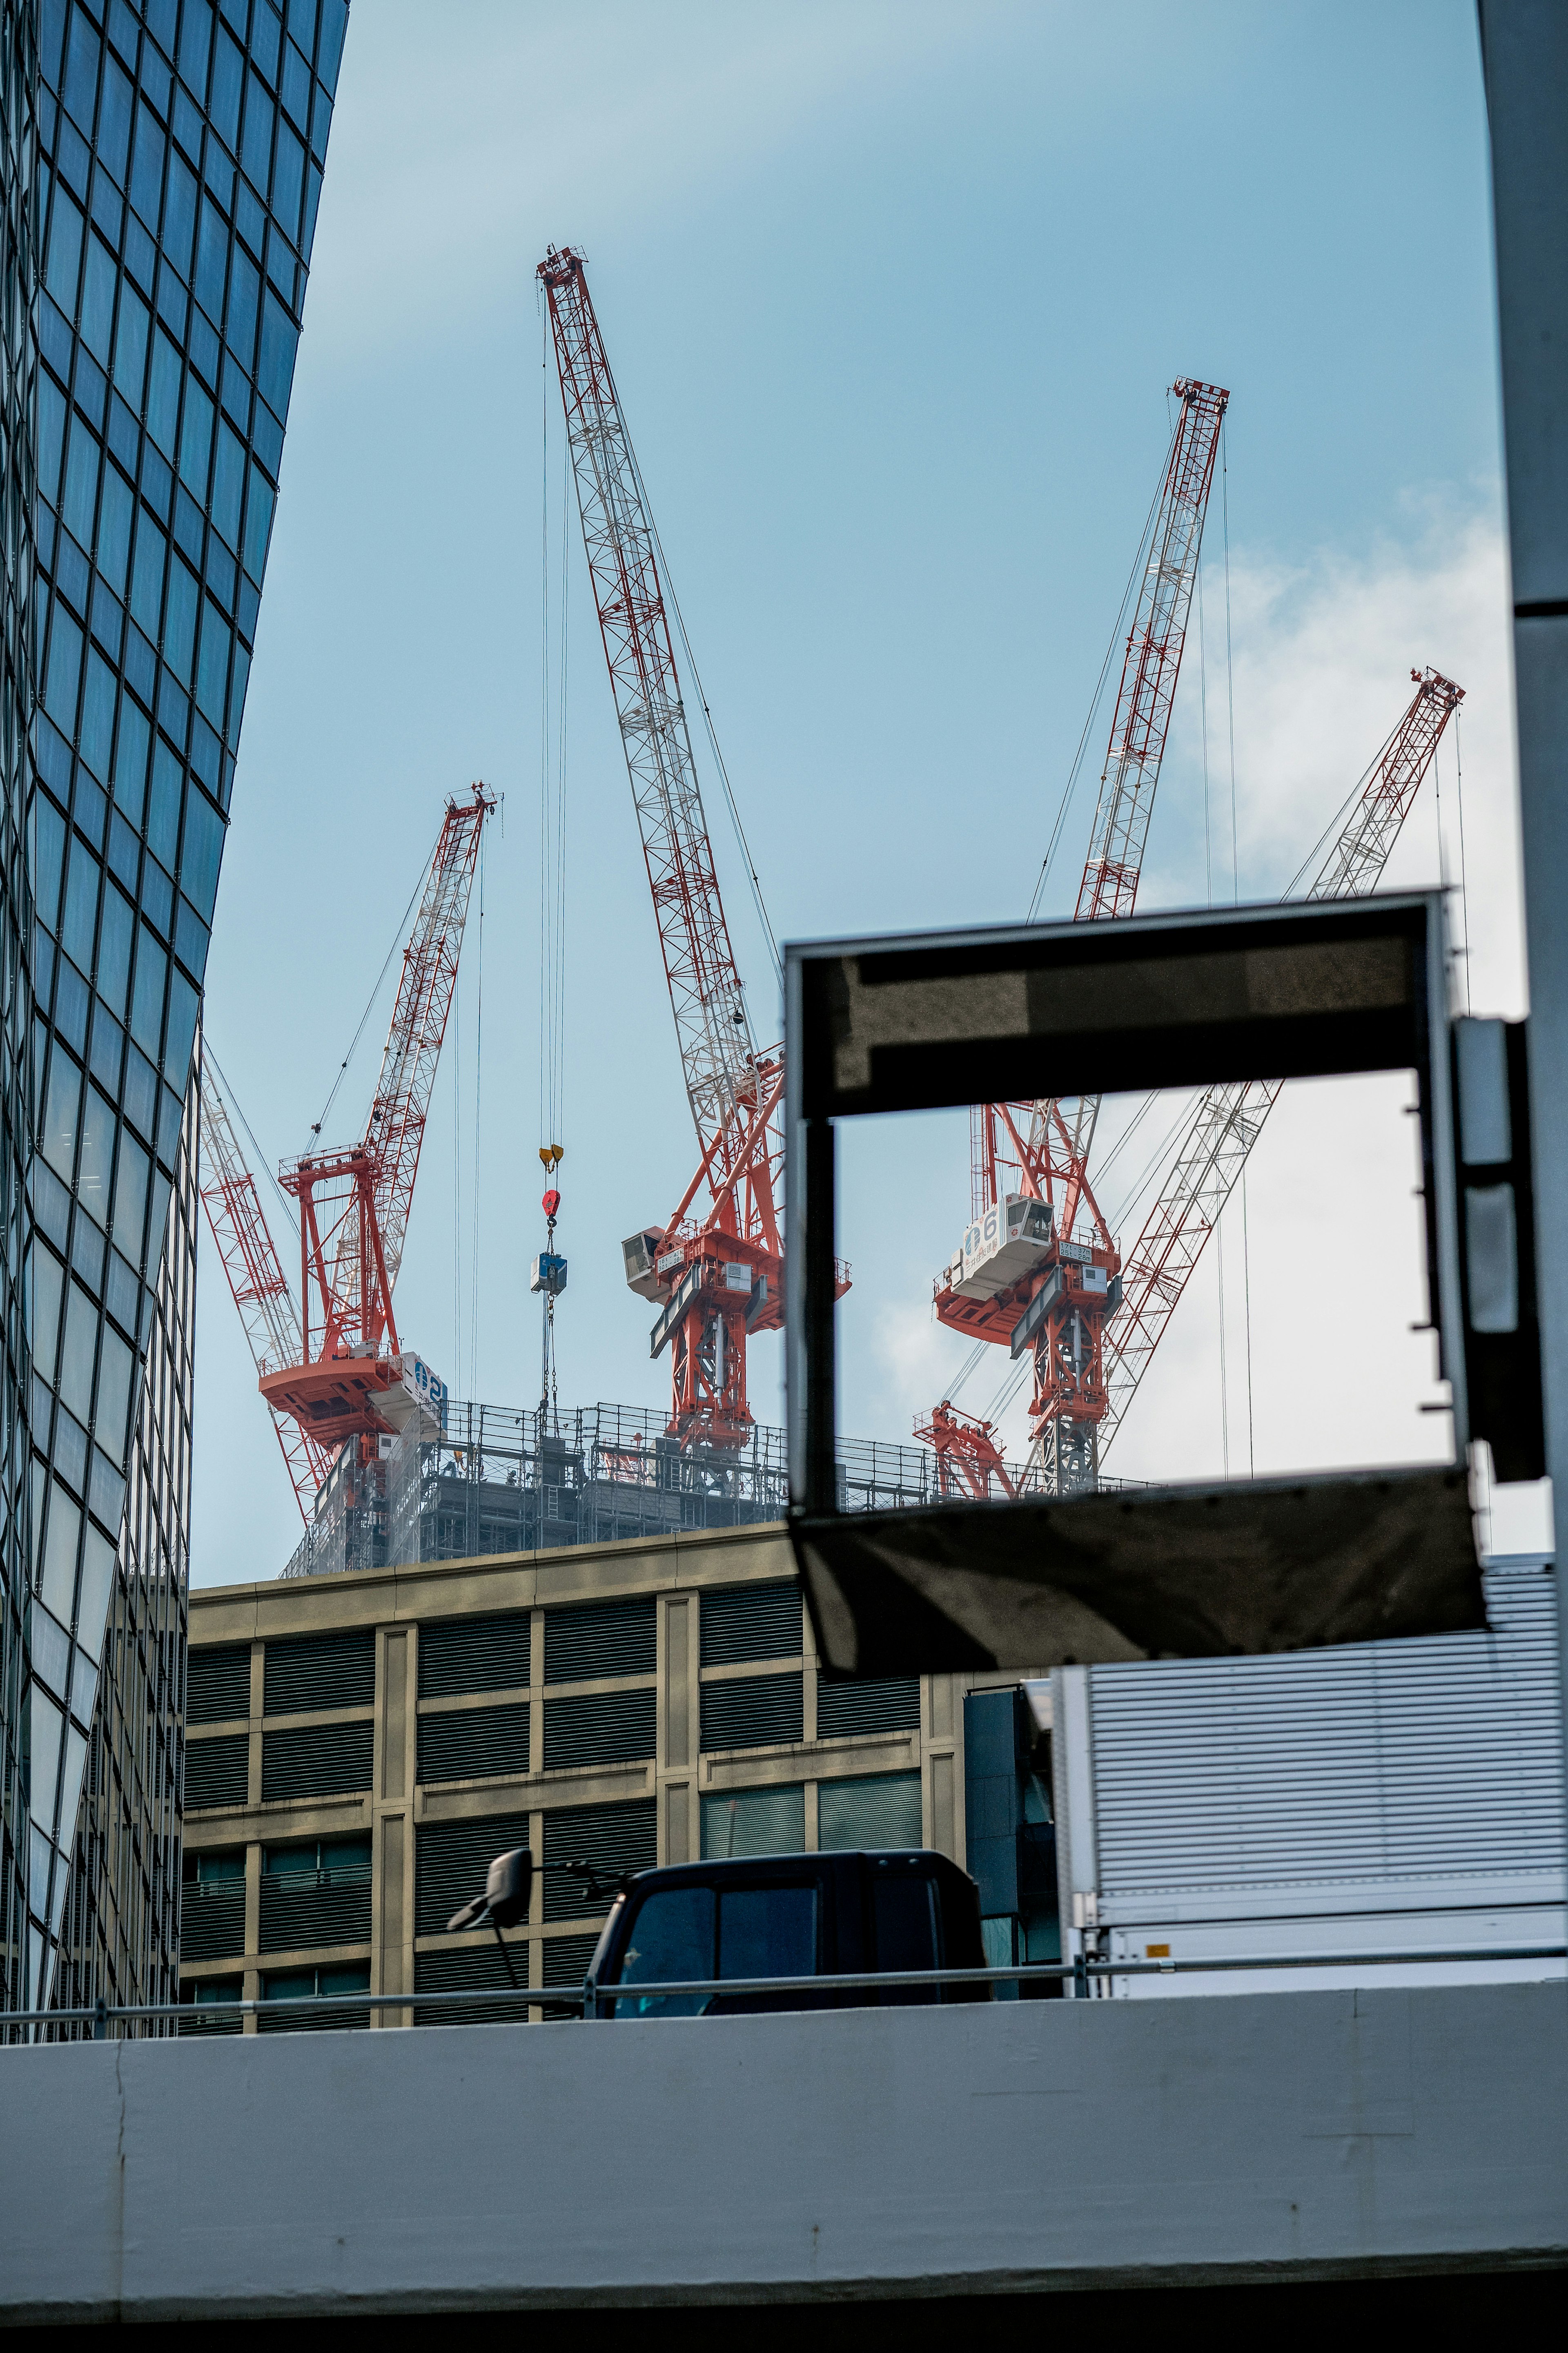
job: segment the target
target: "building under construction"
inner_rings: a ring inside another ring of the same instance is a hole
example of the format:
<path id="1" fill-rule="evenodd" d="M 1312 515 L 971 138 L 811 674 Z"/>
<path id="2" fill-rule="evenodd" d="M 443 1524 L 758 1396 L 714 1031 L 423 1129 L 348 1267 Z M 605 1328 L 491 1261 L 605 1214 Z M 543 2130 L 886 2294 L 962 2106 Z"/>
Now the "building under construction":
<path id="1" fill-rule="evenodd" d="M 293 1577 L 537 1550 L 783 1520 L 788 1502 L 784 1431 L 755 1423 L 743 1450 L 695 1453 L 664 1432 L 665 1413 L 607 1403 L 549 1413 L 449 1400 L 440 1439 L 409 1430 L 366 1463 L 346 1447 L 321 1488 L 317 1507 L 283 1575 Z M 941 1500 L 949 1492 L 941 1459 L 924 1446 L 843 1440 L 839 1448 L 839 1509 L 904 1509 Z M 1022 1487 L 1023 1465 L 1010 1471 Z"/>

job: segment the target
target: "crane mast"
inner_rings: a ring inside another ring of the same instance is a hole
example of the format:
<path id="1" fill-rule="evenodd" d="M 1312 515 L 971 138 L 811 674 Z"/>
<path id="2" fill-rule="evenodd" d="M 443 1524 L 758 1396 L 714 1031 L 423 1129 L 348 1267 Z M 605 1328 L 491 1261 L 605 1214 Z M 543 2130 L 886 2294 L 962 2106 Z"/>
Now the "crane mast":
<path id="1" fill-rule="evenodd" d="M 1200 1096 L 1161 1191 L 1122 1271 L 1123 1304 L 1105 1335 L 1108 1402 L 1100 1430 L 1101 1447 L 1110 1443 L 1279 1093 L 1283 1082 L 1217 1083 Z M 1373 765 L 1359 799 L 1299 896 L 1311 902 L 1358 895 L 1375 886 L 1464 690 L 1431 667 L 1410 674 L 1416 689 L 1408 707 Z"/>
<path id="2" fill-rule="evenodd" d="M 699 1146 L 699 1168 L 670 1219 L 635 1234 L 622 1246 L 629 1287 L 658 1306 L 649 1353 L 671 1347 L 672 1402 L 668 1433 L 685 1449 L 725 1454 L 746 1443 L 753 1426 L 746 1388 L 746 1337 L 782 1324 L 783 1049 L 757 1050 L 724 912 L 677 670 L 654 529 L 579 252 L 552 248 L 537 272 L 547 301 L 584 543 L 648 877 L 687 1095 Z"/>
<path id="3" fill-rule="evenodd" d="M 936 1314 L 949 1327 L 1033 1356 L 1034 1386 L 1030 1407 L 1036 1475 L 1048 1493 L 1069 1493 L 1095 1483 L 1099 1427 L 1108 1409 L 1102 1347 L 1105 1322 L 1121 1297 L 1121 1259 L 1089 1182 L 1088 1166 L 1100 1105 L 1098 1096 L 977 1106 L 972 1117 L 972 1215 L 962 1250 L 933 1285 Z M 1074 920 L 1107 921 L 1132 913 L 1183 652 L 1228 391 L 1194 379 L 1180 379 L 1172 389 L 1180 406 L 1157 496 Z M 943 1452 L 942 1426 L 934 1415 L 917 1433 L 936 1431 L 939 1458 Z"/>

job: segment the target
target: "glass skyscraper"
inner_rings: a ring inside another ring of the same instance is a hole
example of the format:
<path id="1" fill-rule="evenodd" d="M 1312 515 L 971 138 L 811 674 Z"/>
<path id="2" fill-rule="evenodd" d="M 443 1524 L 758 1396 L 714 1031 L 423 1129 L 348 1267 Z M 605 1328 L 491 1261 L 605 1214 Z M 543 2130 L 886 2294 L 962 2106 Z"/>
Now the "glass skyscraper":
<path id="1" fill-rule="evenodd" d="M 196 1085 L 201 997 L 347 4 L 333 0 L 0 0 L 3 506 L 0 510 L 0 734 L 5 814 L 0 946 L 0 1208 L 4 1214 L 5 1346 L 0 1356 L 0 2010 L 176 1998 L 195 1228 Z"/>

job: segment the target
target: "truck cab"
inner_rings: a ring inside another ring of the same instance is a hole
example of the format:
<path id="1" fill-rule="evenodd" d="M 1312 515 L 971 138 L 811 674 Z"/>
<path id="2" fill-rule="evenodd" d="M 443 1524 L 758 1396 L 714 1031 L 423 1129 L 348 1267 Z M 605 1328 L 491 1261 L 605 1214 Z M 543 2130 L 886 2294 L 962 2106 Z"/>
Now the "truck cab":
<path id="1" fill-rule="evenodd" d="M 592 1962 L 600 2018 L 654 2018 L 990 1999 L 990 1986 L 848 1988 L 781 1991 L 605 1997 L 609 1989 L 673 1981 L 746 1979 L 985 1966 L 976 1883 L 948 1859 L 930 1850 L 805 1853 L 730 1859 L 648 1870 L 633 1877 L 615 1901 Z"/>

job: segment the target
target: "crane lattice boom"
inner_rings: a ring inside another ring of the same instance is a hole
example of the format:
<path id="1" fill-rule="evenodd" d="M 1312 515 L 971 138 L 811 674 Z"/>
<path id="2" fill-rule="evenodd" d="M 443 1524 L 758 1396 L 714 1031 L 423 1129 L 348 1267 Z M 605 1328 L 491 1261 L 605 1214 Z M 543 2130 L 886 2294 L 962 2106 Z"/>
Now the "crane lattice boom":
<path id="1" fill-rule="evenodd" d="M 675 661 L 655 532 L 578 252 L 552 248 L 538 272 L 548 304 L 584 542 L 651 891 L 688 1099 L 699 1142 L 699 1168 L 670 1219 L 629 1238 L 623 1246 L 629 1287 L 662 1309 L 652 1333 L 652 1354 L 671 1347 L 672 1404 L 668 1431 L 684 1448 L 731 1451 L 746 1442 L 753 1427 L 746 1389 L 746 1337 L 782 1325 L 783 1049 L 757 1051 L 726 921 Z"/>
<path id="2" fill-rule="evenodd" d="M 1079 921 L 1129 915 L 1134 908 L 1148 828 L 1184 644 L 1184 637 L 1220 433 L 1229 396 L 1223 388 L 1183 378 L 1172 388 L 1181 404 L 1119 688 L 1117 704 L 1076 914 Z"/>
<path id="3" fill-rule="evenodd" d="M 429 1105 L 455 987 L 484 824 L 496 805 L 495 796 L 478 784 L 468 801 L 449 800 L 412 933 L 405 948 L 399 984 L 373 1103 L 361 1148 L 374 1164 L 372 1189 L 385 1288 L 389 1294 L 399 1271 Z M 357 1228 L 339 1229 L 331 1282 L 339 1330 L 347 1332 L 362 1317 L 362 1260 Z"/>
<path id="4" fill-rule="evenodd" d="M 654 532 L 579 253 L 552 248 L 539 271 L 547 297 L 586 555 L 652 893 L 689 1101 L 700 1147 L 721 1136 L 721 1174 L 730 1174 L 737 1107 L 755 1100 L 754 1041 L 727 925 L 696 770 L 657 558 Z"/>
<path id="5" fill-rule="evenodd" d="M 1106 1314 L 1119 1294 L 1121 1259 L 1089 1185 L 1087 1170 L 1100 1108 L 1097 1095 L 979 1107 L 972 1113 L 972 1234 L 1003 1213 L 1009 1171 L 1023 1193 L 1052 1206 L 1055 1229 L 1029 1272 L 1005 1285 L 968 1267 L 969 1247 L 934 1286 L 938 1319 L 953 1328 L 1018 1350 L 1026 1335 L 1033 1349 L 1035 1382 L 1030 1409 L 1040 1479 L 1051 1493 L 1094 1483 L 1099 1426 L 1108 1408 L 1101 1345 Z M 1078 921 L 1110 920 L 1132 913 L 1181 660 L 1228 391 L 1184 378 L 1172 387 L 1180 406 L 1157 499 L 1075 916 Z M 933 1415 L 928 1427 L 942 1462 L 956 1447 L 950 1428 Z M 1078 1240 L 1080 1209 L 1086 1216 L 1085 1240 Z M 1027 1321 L 1024 1313 L 1035 1300 L 1044 1303 Z"/>
<path id="6" fill-rule="evenodd" d="M 259 1377 L 298 1362 L 301 1352 L 300 1319 L 286 1274 L 270 1234 L 256 1182 L 246 1162 L 221 1086 L 215 1057 L 204 1047 L 200 1059 L 201 1146 L 200 1196 Z M 310 1503 L 325 1478 L 333 1456 L 297 1423 L 274 1412 L 273 1422 L 302 1514 L 308 1517 Z"/>
<path id="7" fill-rule="evenodd" d="M 1108 1327 L 1104 1341 L 1109 1403 L 1100 1431 L 1102 1451 L 1120 1426 L 1190 1276 L 1239 1177 L 1283 1084 L 1278 1081 L 1215 1084 L 1200 1096 L 1162 1190 L 1124 1266 L 1122 1307 Z M 1375 763 L 1356 805 L 1299 897 L 1320 901 L 1363 893 L 1378 881 L 1463 690 L 1432 668 L 1411 673 L 1416 692 Z"/>

